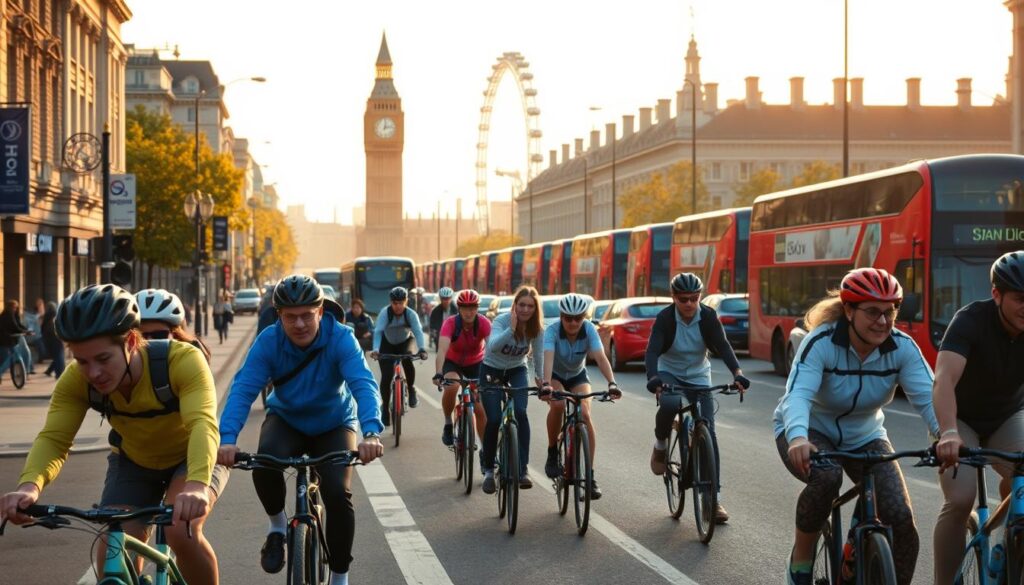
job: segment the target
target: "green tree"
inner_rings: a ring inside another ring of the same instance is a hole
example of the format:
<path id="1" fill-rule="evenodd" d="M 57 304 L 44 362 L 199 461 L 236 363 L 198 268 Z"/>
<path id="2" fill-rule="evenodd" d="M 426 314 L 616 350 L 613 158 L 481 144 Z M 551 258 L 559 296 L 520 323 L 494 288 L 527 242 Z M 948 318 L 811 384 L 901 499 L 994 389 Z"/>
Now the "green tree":
<path id="1" fill-rule="evenodd" d="M 257 257 L 261 258 L 258 274 L 261 280 L 280 278 L 292 272 L 298 253 L 291 227 L 287 223 L 284 213 L 277 209 L 258 207 L 255 211 L 255 226 Z M 272 249 L 269 254 L 264 252 L 265 242 L 269 238 L 272 243 Z M 251 245 L 246 253 L 251 254 L 252 250 Z"/>
<path id="2" fill-rule="evenodd" d="M 797 187 L 815 184 L 840 178 L 841 173 L 839 165 L 819 160 L 805 165 L 801 173 L 794 178 L 792 186 Z"/>
<path id="3" fill-rule="evenodd" d="M 196 175 L 194 153 L 195 138 L 173 123 L 169 116 L 148 111 L 141 105 L 128 113 L 126 121 L 126 171 L 136 175 L 137 194 L 136 227 L 134 234 L 134 245 L 138 258 L 148 265 L 175 268 L 191 260 L 195 237 L 193 224 L 184 214 L 183 206 L 186 195 L 198 189 L 211 195 L 215 204 L 215 214 L 228 216 L 231 229 L 240 230 L 249 225 L 248 215 L 242 205 L 243 172 L 235 167 L 230 154 L 215 155 L 203 139 L 200 143 L 200 175 Z M 207 249 L 212 251 L 212 229 L 207 229 Z M 146 287 L 152 284 L 152 271 L 146 276 Z"/>
<path id="4" fill-rule="evenodd" d="M 464 257 L 482 252 L 497 250 L 508 247 L 522 244 L 523 240 L 521 236 L 502 231 L 492 231 L 490 235 L 483 235 L 472 238 L 462 242 L 457 248 L 455 252 L 455 257 Z"/>
<path id="5" fill-rule="evenodd" d="M 656 173 L 645 183 L 636 185 L 625 192 L 619 201 L 624 211 L 623 227 L 632 227 L 649 223 L 670 222 L 681 216 L 693 213 L 693 186 L 690 161 L 682 161 L 673 165 L 664 173 Z M 709 197 L 698 166 L 696 185 L 696 202 L 698 211 L 707 211 L 709 207 Z"/>
<path id="6" fill-rule="evenodd" d="M 751 206 L 755 198 L 763 194 L 771 193 L 780 189 L 782 180 L 779 174 L 769 168 L 764 168 L 751 175 L 747 181 L 738 184 L 735 188 L 736 198 L 734 202 L 735 207 Z"/>

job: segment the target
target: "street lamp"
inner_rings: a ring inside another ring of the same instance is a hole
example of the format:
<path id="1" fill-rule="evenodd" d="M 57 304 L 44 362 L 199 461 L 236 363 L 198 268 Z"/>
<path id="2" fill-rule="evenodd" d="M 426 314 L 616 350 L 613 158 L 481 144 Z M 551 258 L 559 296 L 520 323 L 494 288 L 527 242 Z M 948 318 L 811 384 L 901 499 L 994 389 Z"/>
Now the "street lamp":
<path id="1" fill-rule="evenodd" d="M 692 184 L 691 188 L 692 208 L 691 214 L 697 214 L 696 185 L 697 170 L 696 157 L 696 101 L 698 90 L 696 83 L 689 79 L 684 79 L 684 85 L 689 84 L 692 90 L 691 99 L 691 174 Z"/>
<path id="2" fill-rule="evenodd" d="M 521 175 L 518 169 L 510 170 L 496 169 L 496 175 L 509 178 L 511 181 L 510 206 L 510 236 L 514 238 L 514 203 L 517 193 L 522 193 L 523 187 Z"/>
<path id="3" fill-rule="evenodd" d="M 252 270 L 251 271 L 252 284 L 255 288 L 259 288 L 260 281 L 258 277 L 258 270 L 259 268 L 257 254 L 256 216 L 256 209 L 260 206 L 257 197 L 253 196 L 249 199 L 248 203 L 252 210 L 252 230 L 251 253 Z"/>
<path id="4" fill-rule="evenodd" d="M 195 308 L 193 320 L 194 324 L 194 331 L 198 337 L 203 334 L 202 319 L 203 313 L 201 301 L 201 283 L 203 276 L 203 259 L 202 255 L 204 247 L 205 222 L 209 220 L 213 215 L 215 204 L 210 194 L 204 194 L 197 190 L 187 195 L 184 201 L 184 211 L 187 217 L 193 221 L 196 241 L 193 258 L 194 276 Z"/>

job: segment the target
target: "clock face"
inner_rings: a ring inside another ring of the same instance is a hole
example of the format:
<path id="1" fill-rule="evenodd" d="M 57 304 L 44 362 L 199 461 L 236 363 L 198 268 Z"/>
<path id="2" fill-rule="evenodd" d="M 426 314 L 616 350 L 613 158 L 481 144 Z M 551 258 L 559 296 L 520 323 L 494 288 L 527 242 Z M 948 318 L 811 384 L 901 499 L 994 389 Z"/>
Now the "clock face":
<path id="1" fill-rule="evenodd" d="M 375 133 L 378 137 L 387 139 L 395 135 L 396 125 L 395 121 L 388 117 L 383 117 L 376 122 L 374 128 Z"/>

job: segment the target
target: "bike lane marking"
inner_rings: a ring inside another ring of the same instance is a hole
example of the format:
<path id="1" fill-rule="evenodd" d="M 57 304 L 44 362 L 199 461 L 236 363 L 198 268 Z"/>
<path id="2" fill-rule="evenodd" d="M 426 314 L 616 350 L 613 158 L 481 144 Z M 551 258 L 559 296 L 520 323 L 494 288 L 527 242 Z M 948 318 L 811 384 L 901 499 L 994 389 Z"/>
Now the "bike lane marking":
<path id="1" fill-rule="evenodd" d="M 421 585 L 452 585 L 452 582 L 423 533 L 419 530 L 390 476 L 379 459 L 368 465 L 357 467 L 357 472 L 376 515 L 384 530 L 384 534 L 394 557 L 407 583 Z"/>

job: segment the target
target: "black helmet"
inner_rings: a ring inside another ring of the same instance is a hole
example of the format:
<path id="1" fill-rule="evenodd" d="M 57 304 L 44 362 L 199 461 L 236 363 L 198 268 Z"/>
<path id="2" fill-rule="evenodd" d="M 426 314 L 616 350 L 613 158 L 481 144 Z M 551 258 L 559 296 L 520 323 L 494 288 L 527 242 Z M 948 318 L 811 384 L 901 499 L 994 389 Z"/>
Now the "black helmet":
<path id="1" fill-rule="evenodd" d="M 673 293 L 691 293 L 700 292 L 703 288 L 703 284 L 700 278 L 692 273 L 680 273 L 672 278 L 670 285 Z"/>
<path id="2" fill-rule="evenodd" d="M 995 261 L 991 268 L 991 280 L 994 287 L 1002 291 L 1015 291 L 1024 292 L 1024 251 L 1015 251 L 1003 255 Z"/>
<path id="3" fill-rule="evenodd" d="M 405 288 L 400 286 L 396 286 L 389 291 L 389 297 L 391 301 L 402 301 L 407 300 L 408 296 L 408 292 Z"/>
<path id="4" fill-rule="evenodd" d="M 106 335 L 119 335 L 139 327 L 141 320 L 139 307 L 134 296 L 127 291 L 113 284 L 90 285 L 78 290 L 60 303 L 55 320 L 56 335 L 64 342 L 78 342 Z"/>
<path id="5" fill-rule="evenodd" d="M 324 299 L 323 292 L 319 284 L 311 277 L 299 274 L 294 274 L 284 278 L 276 285 L 273 295 L 273 304 L 276 309 L 291 307 L 322 306 Z"/>

